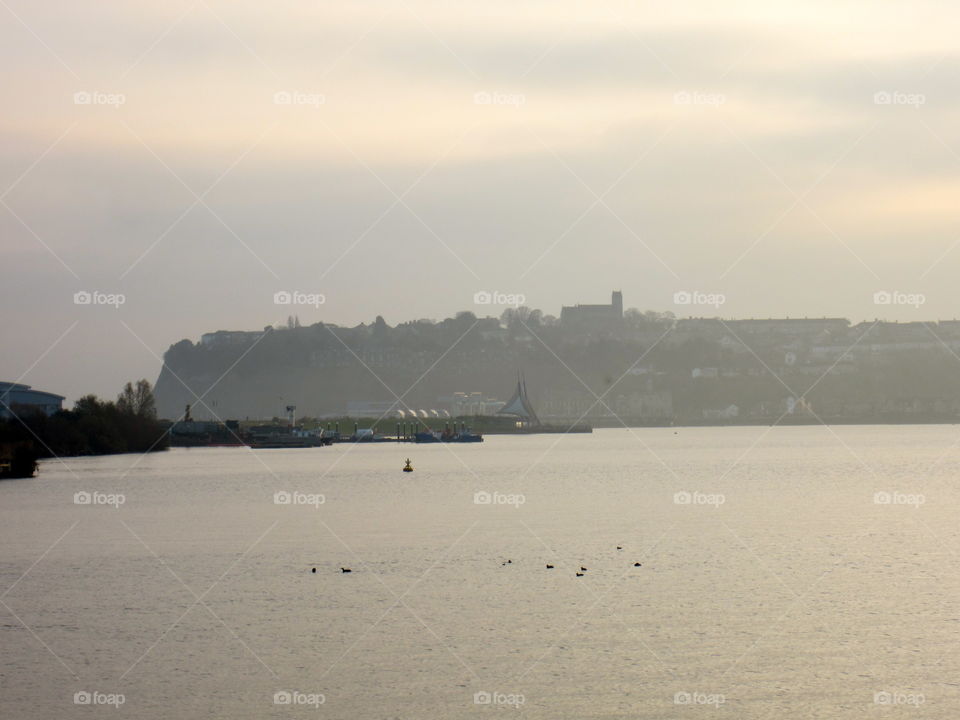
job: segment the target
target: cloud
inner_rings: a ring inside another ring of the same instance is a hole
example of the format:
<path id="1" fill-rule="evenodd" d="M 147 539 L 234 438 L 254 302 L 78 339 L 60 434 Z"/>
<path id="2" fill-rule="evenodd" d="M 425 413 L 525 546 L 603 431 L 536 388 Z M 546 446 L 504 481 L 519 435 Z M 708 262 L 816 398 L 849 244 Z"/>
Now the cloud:
<path id="1" fill-rule="evenodd" d="M 261 327 L 275 318 L 270 298 L 278 285 L 326 294 L 321 318 L 346 324 L 393 312 L 390 321 L 442 315 L 470 306 L 464 288 L 500 287 L 523 292 L 548 312 L 623 286 L 629 305 L 664 310 L 680 275 L 688 286 L 725 292 L 731 314 L 864 314 L 878 273 L 891 288 L 918 277 L 954 240 L 953 210 L 960 154 L 954 79 L 960 66 L 952 35 L 957 13 L 922 1 L 905 10 L 863 2 L 658 5 L 656 15 L 621 2 L 594 7 L 572 2 L 494 3 L 361 2 L 338 6 L 210 2 L 210 7 L 140 1 L 87 7 L 74 3 L 10 4 L 37 35 L 10 21 L 0 32 L 0 60 L 13 70 L 0 79 L 5 104 L 0 139 L 0 192 L 29 170 L 5 200 L 30 229 L 0 207 L 1 259 L 19 271 L 4 291 L 28 325 L 52 327 L 66 317 L 54 299 L 78 288 L 43 242 L 93 287 L 123 291 L 131 299 L 122 312 L 158 351 L 182 337 L 226 327 Z M 79 391 L 115 392 L 116 381 L 101 387 L 112 361 L 106 351 L 93 374 L 56 355 L 37 368 L 39 386 L 70 376 Z M 952 255 L 931 274 L 928 312 L 949 314 Z M 153 377 L 157 361 L 133 346 L 113 374 Z M 15 377 L 46 349 L 41 338 L 8 351 L 7 365 Z M 77 91 L 123 93 L 123 106 L 74 105 Z M 921 106 L 875 103 L 877 91 L 924 95 Z M 324 103 L 276 104 L 277 92 L 323 95 Z M 723 103 L 677 102 L 677 93 L 723 96 Z M 515 102 L 476 102 L 476 94 L 514 96 Z M 203 206 L 186 209 L 216 181 Z"/>

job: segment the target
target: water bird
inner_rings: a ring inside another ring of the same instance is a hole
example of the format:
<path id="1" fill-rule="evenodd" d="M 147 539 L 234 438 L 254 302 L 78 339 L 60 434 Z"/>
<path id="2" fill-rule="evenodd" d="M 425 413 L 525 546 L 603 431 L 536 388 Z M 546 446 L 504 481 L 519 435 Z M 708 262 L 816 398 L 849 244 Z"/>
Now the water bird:
<path id="1" fill-rule="evenodd" d="M 403 472 L 413 472 L 413 468 L 410 459 L 408 458 L 404 467 L 403 468 Z"/>
<path id="2" fill-rule="evenodd" d="M 635 562 L 634 565 L 634 567 L 640 567 L 642 566 L 640 562 Z"/>
<path id="3" fill-rule="evenodd" d="M 546 569 L 554 569 L 554 565 L 548 564 L 546 564 Z"/>
<path id="4" fill-rule="evenodd" d="M 342 567 L 340 568 L 342 573 L 351 573 L 353 569 Z"/>

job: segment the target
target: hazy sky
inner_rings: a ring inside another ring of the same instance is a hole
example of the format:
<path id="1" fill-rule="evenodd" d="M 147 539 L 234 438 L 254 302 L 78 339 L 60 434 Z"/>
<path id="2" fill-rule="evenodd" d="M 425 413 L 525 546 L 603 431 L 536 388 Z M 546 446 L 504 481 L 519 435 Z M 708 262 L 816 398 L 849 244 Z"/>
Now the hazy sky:
<path id="1" fill-rule="evenodd" d="M 472 303 L 477 290 L 523 293 L 529 305 L 557 315 L 561 304 L 608 301 L 610 289 L 623 289 L 625 306 L 723 317 L 829 315 L 907 320 L 958 316 L 960 149 L 957 28 L 960 8 L 951 2 L 566 2 L 292 1 L 192 0 L 0 0 L 0 198 L 4 343 L 0 347 L 0 379 L 22 381 L 75 398 L 88 390 L 111 397 L 127 378 L 157 378 L 162 353 L 173 342 L 216 329 L 256 329 L 298 313 L 304 325 L 321 320 L 351 325 L 382 314 L 389 323 L 462 311 L 501 313 Z M 278 290 L 324 294 L 323 306 L 278 307 L 272 298 Z M 675 292 L 723 293 L 722 308 L 675 306 Z M 123 306 L 74 304 L 78 291 L 124 295 Z M 923 304 L 876 305 L 874 292 L 922 293 Z"/>

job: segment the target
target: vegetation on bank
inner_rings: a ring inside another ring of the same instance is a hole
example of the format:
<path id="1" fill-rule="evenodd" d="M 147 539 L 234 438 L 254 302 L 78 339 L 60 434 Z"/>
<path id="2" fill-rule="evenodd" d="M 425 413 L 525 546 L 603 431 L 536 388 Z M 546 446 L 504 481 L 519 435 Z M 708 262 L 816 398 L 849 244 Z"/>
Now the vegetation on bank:
<path id="1" fill-rule="evenodd" d="M 91 394 L 80 398 L 71 410 L 65 410 L 49 416 L 33 408 L 14 405 L 11 409 L 15 417 L 0 422 L 0 472 L 10 477 L 28 477 L 34 474 L 37 459 L 53 457 L 159 451 L 169 448 L 169 438 L 163 425 L 158 421 L 152 387 L 147 380 L 143 379 L 134 384 L 128 382 L 115 401 L 104 401 Z"/>

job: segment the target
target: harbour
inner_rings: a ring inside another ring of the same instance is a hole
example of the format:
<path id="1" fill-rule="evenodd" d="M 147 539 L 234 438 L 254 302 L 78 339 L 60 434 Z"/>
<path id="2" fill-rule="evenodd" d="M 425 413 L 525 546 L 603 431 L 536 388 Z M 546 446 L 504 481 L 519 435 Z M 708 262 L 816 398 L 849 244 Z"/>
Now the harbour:
<path id="1" fill-rule="evenodd" d="M 592 432 L 592 426 L 577 420 L 569 424 L 551 424 L 542 422 L 528 395 L 525 378 L 519 373 L 515 393 L 493 416 L 475 416 L 468 418 L 452 418 L 419 416 L 412 409 L 394 411 L 403 419 L 395 421 L 382 415 L 377 418 L 362 419 L 340 418 L 324 422 L 313 418 L 297 418 L 297 405 L 285 405 L 286 419 L 275 418 L 269 423 L 232 420 L 193 420 L 193 405 L 186 405 L 182 420 L 166 423 L 171 447 L 218 447 L 245 446 L 255 449 L 277 449 L 322 447 L 340 443 L 482 443 L 485 435 L 582 434 Z"/>

